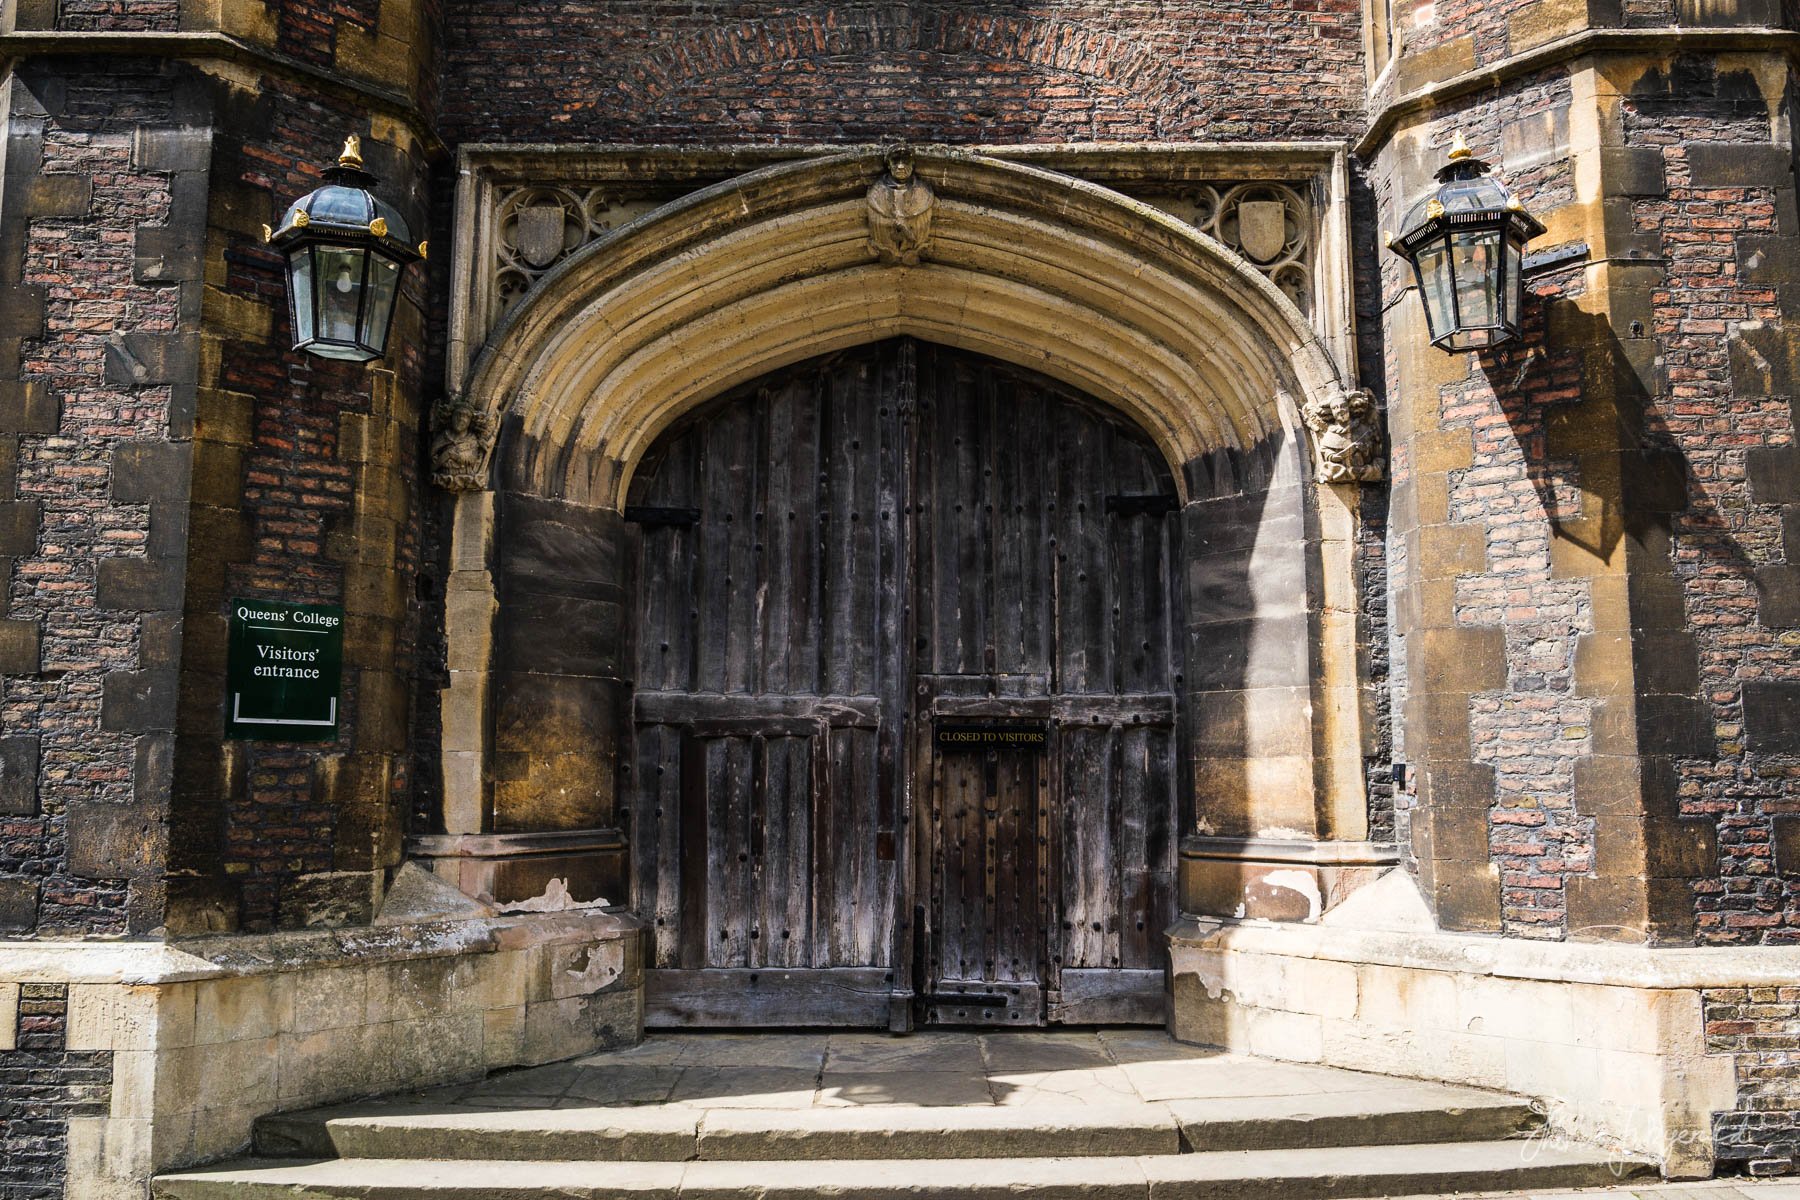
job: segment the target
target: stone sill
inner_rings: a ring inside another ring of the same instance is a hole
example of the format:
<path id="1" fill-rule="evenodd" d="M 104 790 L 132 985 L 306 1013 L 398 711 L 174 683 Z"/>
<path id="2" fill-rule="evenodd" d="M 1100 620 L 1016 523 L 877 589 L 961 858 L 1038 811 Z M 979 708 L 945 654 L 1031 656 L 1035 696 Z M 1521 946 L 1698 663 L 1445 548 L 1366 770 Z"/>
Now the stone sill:
<path id="1" fill-rule="evenodd" d="M 1365 841 L 1330 841 L 1200 835 L 1188 835 L 1181 840 L 1178 853 L 1187 858 L 1230 861 L 1246 860 L 1323 865 L 1366 866 L 1394 866 L 1402 860 L 1396 846 Z"/>

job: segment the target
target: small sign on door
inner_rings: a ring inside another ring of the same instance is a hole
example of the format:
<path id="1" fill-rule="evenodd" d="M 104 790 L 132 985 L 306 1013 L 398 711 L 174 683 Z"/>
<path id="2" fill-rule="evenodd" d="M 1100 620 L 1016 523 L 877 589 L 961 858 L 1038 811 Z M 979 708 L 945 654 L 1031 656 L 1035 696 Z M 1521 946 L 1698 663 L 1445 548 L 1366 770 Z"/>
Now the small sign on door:
<path id="1" fill-rule="evenodd" d="M 1006 723 L 940 722 L 934 724 L 935 742 L 940 750 L 981 751 L 991 750 L 1042 751 L 1047 747 L 1048 729 L 1045 723 Z"/>
<path id="2" fill-rule="evenodd" d="M 227 736 L 236 739 L 295 741 L 331 741 L 337 738 L 340 702 L 344 612 L 337 606 L 239 600 L 232 603 L 229 621 L 227 696 Z"/>

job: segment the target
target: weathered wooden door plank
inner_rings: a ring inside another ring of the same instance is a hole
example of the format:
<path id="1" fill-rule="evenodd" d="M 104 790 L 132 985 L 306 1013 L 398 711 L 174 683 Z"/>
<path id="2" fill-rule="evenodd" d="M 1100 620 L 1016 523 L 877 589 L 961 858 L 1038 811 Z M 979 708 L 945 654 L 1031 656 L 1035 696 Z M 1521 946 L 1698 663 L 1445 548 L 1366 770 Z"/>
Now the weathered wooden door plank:
<path id="1" fill-rule="evenodd" d="M 658 1028 L 709 1027 L 878 1026 L 886 1024 L 891 986 L 890 972 L 883 968 L 797 969 L 767 968 L 706 970 L 659 970 L 646 973 L 646 1023 Z"/>
<path id="2" fill-rule="evenodd" d="M 1052 997 L 1052 1021 L 1110 1012 L 1120 1019 L 1150 1011 L 1134 981 L 1125 1000 L 1103 1000 L 1080 972 L 1126 972 L 1146 963 L 1174 910 L 1158 883 L 1173 863 L 1168 837 L 1175 807 L 1172 732 L 1178 721 L 1170 517 L 1166 504 L 1108 505 L 1110 495 L 1173 495 L 1173 482 L 1148 438 L 1054 387 L 1000 367 L 971 371 L 968 357 L 936 347 L 920 347 L 920 377 L 935 382 L 922 393 L 918 482 L 921 633 L 916 691 L 923 721 L 1041 721 L 1051 736 L 1041 762 L 996 755 L 977 770 L 970 756 L 939 751 L 921 759 L 920 776 L 934 791 L 925 890 L 931 923 L 931 989 L 952 996 L 967 985 L 1029 980 Z M 945 998 L 936 1018 L 1011 1020 L 1011 1011 L 981 1017 Z M 1063 971 L 1074 972 L 1079 995 L 1061 996 Z M 971 823 L 976 792 L 984 805 L 979 832 Z"/>
<path id="3" fill-rule="evenodd" d="M 1129 973 L 1160 968 L 1160 932 L 1172 915 L 1180 639 L 1175 517 L 1156 504 L 1108 504 L 1108 497 L 1174 494 L 1167 469 L 1143 434 L 1052 384 L 955 350 L 899 341 L 846 352 L 750 385 L 660 441 L 639 471 L 632 502 L 645 510 L 699 512 L 692 522 L 641 527 L 633 803 L 634 903 L 657 922 L 653 943 L 657 974 L 680 967 L 722 980 L 739 972 L 880 971 L 890 1000 L 921 984 L 962 989 L 965 1019 L 1018 1021 L 1101 1013 L 1148 1010 Z M 943 719 L 1043 721 L 1051 740 L 1043 757 L 941 755 L 931 747 L 931 722 Z M 729 988 L 692 977 L 672 1019 L 758 1023 L 767 1016 L 767 988 L 731 1007 Z M 916 894 L 926 927 L 915 967 L 912 898 Z M 1081 972 L 1115 972 L 1123 1000 Z M 798 999 L 795 1012 L 865 1010 Z M 869 1024 L 887 1024 L 892 1004 L 877 1006 Z"/>

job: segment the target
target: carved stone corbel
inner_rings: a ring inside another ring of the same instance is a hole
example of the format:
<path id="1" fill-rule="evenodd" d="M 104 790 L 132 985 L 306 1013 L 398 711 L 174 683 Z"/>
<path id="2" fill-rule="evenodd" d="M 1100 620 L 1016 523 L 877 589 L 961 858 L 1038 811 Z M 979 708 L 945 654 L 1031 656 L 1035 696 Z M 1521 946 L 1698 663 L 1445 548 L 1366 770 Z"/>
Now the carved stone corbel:
<path id="1" fill-rule="evenodd" d="M 937 198 L 933 189 L 915 175 L 912 151 L 898 147 L 887 154 L 887 175 L 870 187 L 867 196 L 867 217 L 870 249 L 880 262 L 889 265 L 917 266 L 928 246 Z"/>
<path id="2" fill-rule="evenodd" d="M 1376 482 L 1384 478 L 1383 439 L 1377 408 L 1371 393 L 1362 389 L 1336 392 L 1327 397 L 1315 397 L 1306 403 L 1302 415 L 1312 437 L 1316 481 L 1322 483 Z"/>
<path id="3" fill-rule="evenodd" d="M 478 491 L 487 488 L 487 461 L 497 423 L 491 414 L 466 402 L 460 394 L 452 394 L 439 406 L 431 449 L 432 482 L 438 487 L 453 492 Z"/>

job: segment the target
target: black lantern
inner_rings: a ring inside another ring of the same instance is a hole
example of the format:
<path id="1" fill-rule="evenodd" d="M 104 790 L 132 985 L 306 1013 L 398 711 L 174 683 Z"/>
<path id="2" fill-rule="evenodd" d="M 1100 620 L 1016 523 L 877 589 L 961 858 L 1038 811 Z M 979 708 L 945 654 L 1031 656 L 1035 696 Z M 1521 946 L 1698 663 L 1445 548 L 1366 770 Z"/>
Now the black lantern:
<path id="1" fill-rule="evenodd" d="M 426 244 L 412 247 L 406 225 L 396 210 L 369 191 L 377 179 L 364 169 L 357 136 L 348 137 L 338 164 L 324 171 L 325 184 L 288 207 L 277 230 L 264 229 L 267 241 L 286 255 L 294 348 L 320 357 L 359 362 L 377 359 L 384 354 L 401 276 L 408 264 L 425 256 Z"/>
<path id="2" fill-rule="evenodd" d="M 1521 268 L 1525 244 L 1546 230 L 1498 180 L 1489 175 L 1489 165 L 1476 157 L 1458 133 L 1446 164 L 1437 172 L 1438 188 L 1409 212 L 1400 236 L 1389 240 L 1389 247 L 1412 264 L 1425 307 L 1432 344 L 1451 352 L 1482 349 L 1503 343 L 1519 333 L 1522 293 Z"/>

